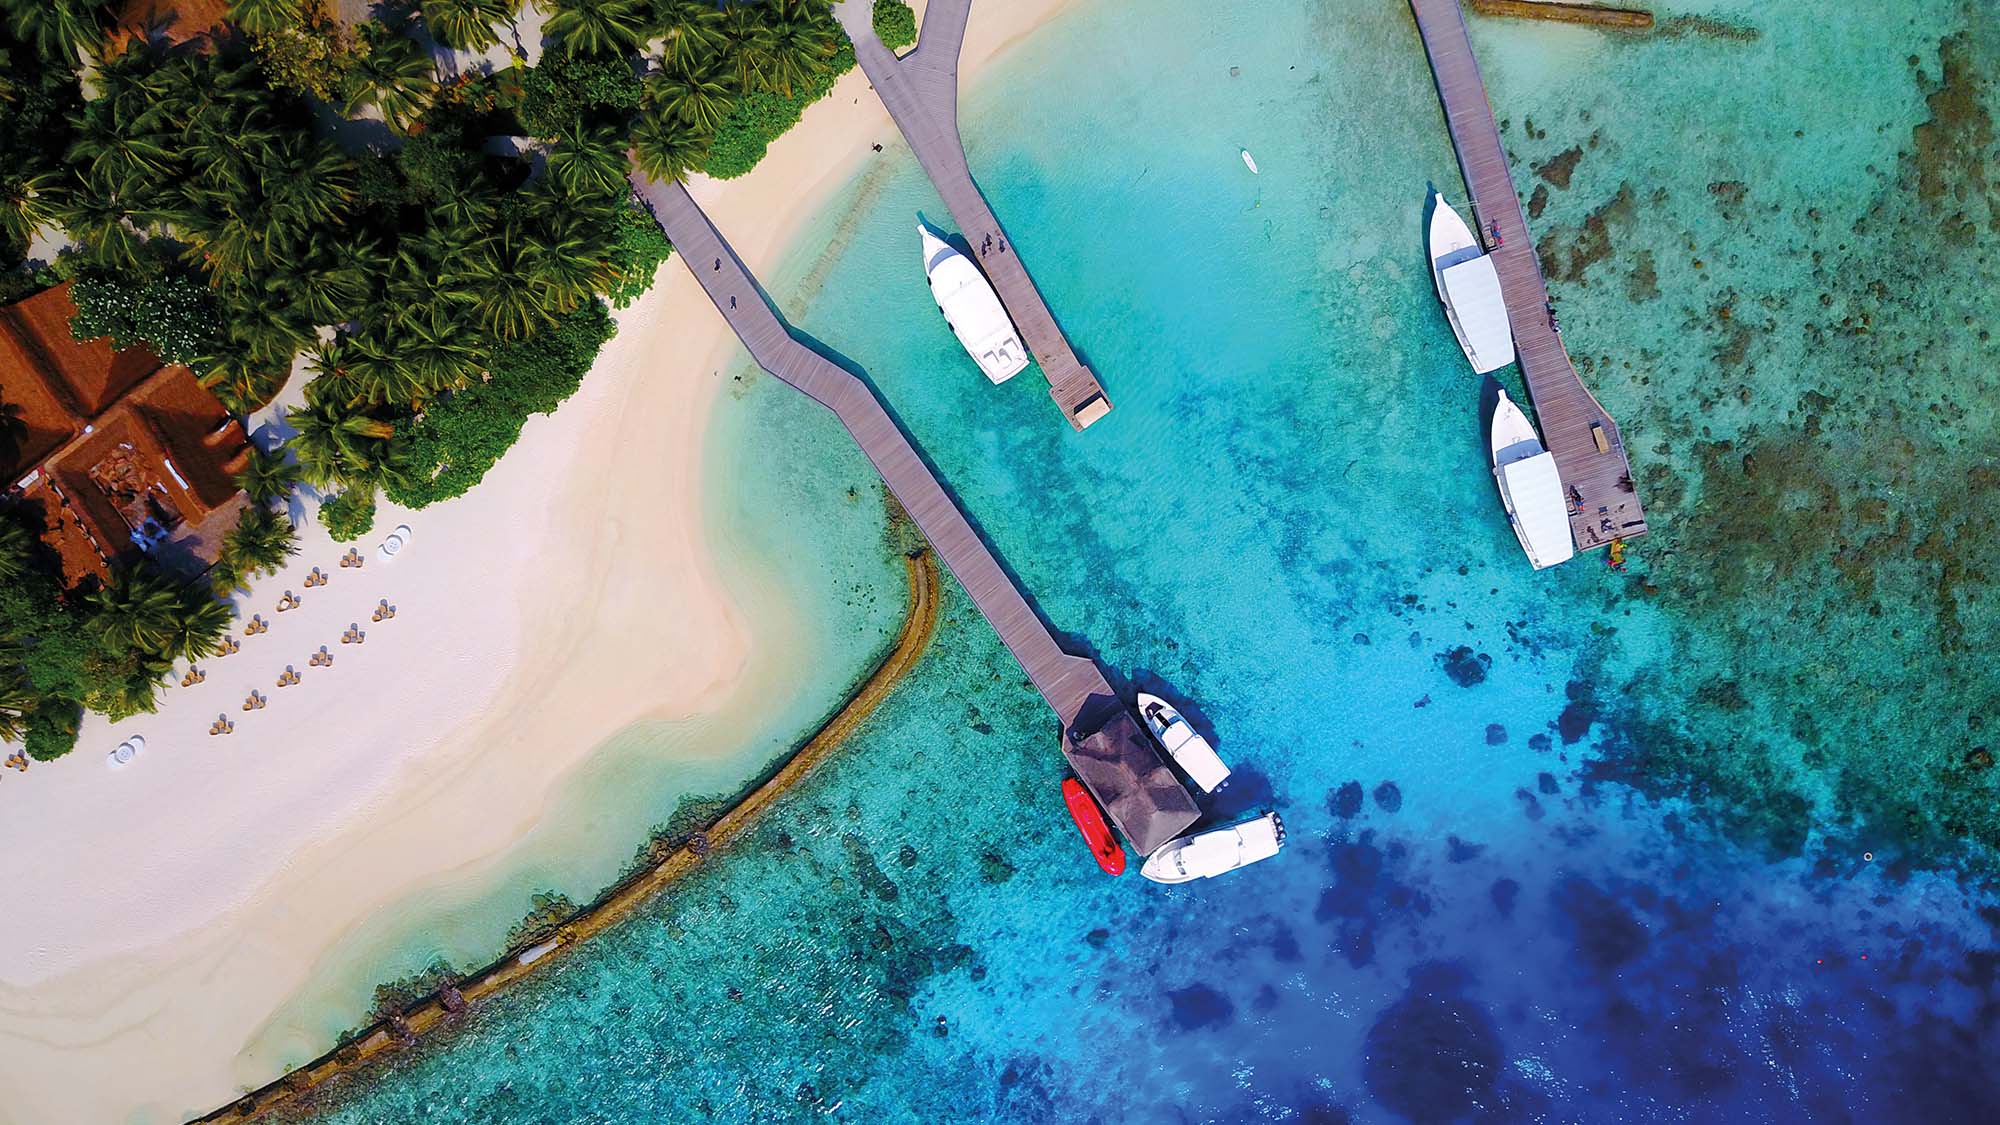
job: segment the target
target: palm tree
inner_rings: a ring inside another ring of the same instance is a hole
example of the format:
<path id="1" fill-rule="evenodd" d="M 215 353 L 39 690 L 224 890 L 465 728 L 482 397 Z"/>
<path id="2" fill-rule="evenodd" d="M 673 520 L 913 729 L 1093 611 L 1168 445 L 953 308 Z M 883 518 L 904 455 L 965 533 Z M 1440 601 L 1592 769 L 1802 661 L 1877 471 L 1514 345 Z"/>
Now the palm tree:
<path id="1" fill-rule="evenodd" d="M 771 78 L 774 61 L 772 32 L 759 5 L 733 4 L 725 7 L 717 27 L 727 43 L 724 55 L 733 69 L 737 88 L 747 91 L 772 88 Z"/>
<path id="2" fill-rule="evenodd" d="M 33 531 L 24 525 L 0 515 L 0 582 L 11 581 L 26 572 L 38 541 Z"/>
<path id="3" fill-rule="evenodd" d="M 612 126 L 602 126 L 594 129 L 577 128 L 566 132 L 548 158 L 548 175 L 569 197 L 590 196 L 623 196 L 628 189 L 626 175 L 629 165 L 619 128 Z"/>
<path id="4" fill-rule="evenodd" d="M 333 145 L 310 139 L 302 139 L 282 145 L 265 156 L 261 163 L 263 193 L 271 210 L 273 223 L 304 227 L 328 224 L 337 219 L 356 198 L 356 167 L 353 160 Z"/>
<path id="5" fill-rule="evenodd" d="M 93 0 L 0 0 L 0 6 L 15 37 L 31 45 L 45 58 L 74 70 L 83 54 L 93 53 L 102 40 L 102 29 L 98 22 L 98 10 L 103 6 Z"/>
<path id="6" fill-rule="evenodd" d="M 224 538 L 218 563 L 234 584 L 277 571 L 300 550 L 295 531 L 287 517 L 265 506 L 254 504 L 244 510 L 236 526 Z"/>
<path id="7" fill-rule="evenodd" d="M 371 21 L 361 24 L 353 62 L 347 76 L 349 95 L 343 111 L 351 117 L 372 104 L 392 128 L 405 132 L 429 106 L 437 90 L 433 61 L 417 42 L 379 22 Z"/>
<path id="8" fill-rule="evenodd" d="M 21 446 L 28 437 L 29 431 L 23 408 L 17 404 L 0 401 L 0 465 L 12 466 L 17 464 Z M 10 522 L 0 518 L 0 550 L 8 541 L 5 537 L 7 528 L 15 526 Z M 0 578 L 6 577 L 4 571 L 0 571 Z"/>
<path id="9" fill-rule="evenodd" d="M 58 181 L 54 173 L 43 171 L 32 171 L 24 175 L 10 179 L 0 186 L 0 236 L 17 249 L 26 249 L 39 229 L 55 220 L 56 214 L 52 194 Z"/>
<path id="10" fill-rule="evenodd" d="M 645 104 L 655 112 L 669 115 L 682 124 L 704 134 L 712 134 L 735 105 L 736 93 L 713 60 L 705 63 L 667 69 L 647 79 L 645 86 Z"/>
<path id="11" fill-rule="evenodd" d="M 145 239 L 132 221 L 135 213 L 113 198 L 89 193 L 69 196 L 57 203 L 58 224 L 83 246 L 87 260 L 114 272 L 132 269 L 140 263 Z"/>
<path id="12" fill-rule="evenodd" d="M 645 40 L 644 21 L 639 0 L 541 0 L 541 5 L 551 13 L 544 27 L 545 34 L 558 38 L 567 54 L 621 55 L 641 49 Z"/>
<path id="13" fill-rule="evenodd" d="M 518 7 L 518 0 L 420 0 L 423 22 L 439 45 L 458 50 L 482 51 L 500 41 L 495 25 L 512 20 Z"/>
<path id="14" fill-rule="evenodd" d="M 233 0 L 228 9 L 228 19 L 244 31 L 254 35 L 267 35 L 297 26 L 302 22 L 302 9 L 300 0 Z"/>
<path id="15" fill-rule="evenodd" d="M 532 262 L 533 245 L 523 236 L 518 223 L 508 223 L 499 238 L 489 242 L 473 266 L 473 274 L 484 298 L 478 308 L 478 317 L 484 330 L 503 338 L 522 337 L 551 322 L 560 310 L 548 287 L 535 274 Z"/>
<path id="16" fill-rule="evenodd" d="M 808 85 L 839 50 L 840 33 L 828 7 L 822 0 L 767 0 L 764 5 L 766 34 L 764 41 L 769 51 L 768 87 L 791 97 L 797 87 Z"/>
<path id="17" fill-rule="evenodd" d="M 0 741 L 19 742 L 25 735 L 28 718 L 40 704 L 41 695 L 17 666 L 0 666 Z"/>
<path id="18" fill-rule="evenodd" d="M 236 482 L 245 492 L 253 505 L 267 506 L 289 494 L 300 478 L 299 468 L 281 452 L 268 452 L 252 447 L 248 463 L 236 476 Z"/>
<path id="19" fill-rule="evenodd" d="M 166 663 L 178 658 L 192 660 L 212 655 L 229 623 L 229 610 L 198 587 L 187 587 L 149 565 L 124 570 L 88 597 L 92 612 L 87 623 L 104 649 L 111 653 L 137 653 Z"/>
<path id="20" fill-rule="evenodd" d="M 688 173 L 702 166 L 707 160 L 711 136 L 682 126 L 664 112 L 642 114 L 633 132 L 634 155 L 639 168 L 645 175 L 657 179 L 678 181 L 684 179 Z"/>
<path id="21" fill-rule="evenodd" d="M 307 387 L 307 406 L 287 412 L 286 422 L 296 431 L 288 444 L 297 457 L 301 478 L 319 488 L 371 481 L 384 477 L 384 470 L 390 465 L 396 432 L 393 423 L 366 415 L 344 402 L 319 393 L 320 379 Z"/>
<path id="22" fill-rule="evenodd" d="M 724 29 L 724 14 L 712 0 L 656 0 L 655 36 L 664 39 L 665 61 L 669 66 L 688 67 L 720 55 L 729 41 Z"/>

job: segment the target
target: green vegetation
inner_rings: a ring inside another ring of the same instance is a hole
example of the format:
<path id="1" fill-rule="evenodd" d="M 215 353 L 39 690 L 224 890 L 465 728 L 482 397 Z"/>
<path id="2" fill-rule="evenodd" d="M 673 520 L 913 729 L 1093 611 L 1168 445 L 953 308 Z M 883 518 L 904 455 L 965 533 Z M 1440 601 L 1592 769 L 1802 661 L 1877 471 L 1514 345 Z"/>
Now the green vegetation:
<path id="1" fill-rule="evenodd" d="M 388 497 L 413 509 L 464 494 L 513 445 L 530 414 L 550 412 L 577 390 L 602 344 L 616 329 L 601 304 L 591 303 L 571 313 L 560 325 L 526 340 L 505 344 L 493 355 L 489 379 L 442 400 L 421 415 L 398 423 L 394 439 L 408 460 L 379 478 Z"/>
<path id="2" fill-rule="evenodd" d="M 918 28 L 914 12 L 904 0 L 875 0 L 872 15 L 873 28 L 880 40 L 891 50 L 898 50 L 916 43 L 918 36 Z"/>
<path id="3" fill-rule="evenodd" d="M 0 23 L 0 270 L 18 266 L 35 231 L 53 222 L 62 182 L 63 158 L 71 136 L 69 117 L 81 103 L 79 85 L 73 66 L 46 65 L 34 47 L 12 34 L 23 26 L 23 10 L 40 7 L 31 0 L 8 0 L 3 6 L 7 19 Z"/>
<path id="4" fill-rule="evenodd" d="M 175 661 L 211 656 L 230 621 L 228 606 L 216 600 L 206 583 L 186 585 L 147 565 L 125 570 L 104 586 L 66 596 L 47 550 L 23 512 L 0 510 L 0 740 L 23 742 L 27 754 L 38 760 L 51 760 L 73 749 L 81 713 L 86 706 L 118 720 L 155 709 L 157 688 Z"/>
<path id="5" fill-rule="evenodd" d="M 318 509 L 318 518 L 336 541 L 352 542 L 372 530 L 376 509 L 376 490 L 370 485 L 351 486 L 340 493 L 325 500 Z"/>
<path id="6" fill-rule="evenodd" d="M 217 302 L 208 286 L 195 273 L 161 262 L 157 273 L 149 269 L 135 269 L 119 273 L 87 266 L 77 272 L 70 292 L 78 312 L 72 323 L 72 334 L 83 341 L 108 335 L 119 349 L 145 344 L 166 362 L 189 363 L 212 350 L 219 342 Z"/>
<path id="7" fill-rule="evenodd" d="M 50 758 L 72 746 L 82 708 L 122 716 L 148 709 L 171 663 L 206 653 L 228 621 L 214 594 L 279 567 L 299 548 L 289 519 L 273 508 L 299 479 L 331 493 L 318 518 L 347 540 L 371 528 L 377 494 L 417 507 L 464 493 L 513 445 L 530 415 L 552 411 L 575 391 L 614 327 L 607 312 L 641 295 L 672 248 L 630 195 L 627 152 L 652 176 L 741 175 L 854 61 L 826 0 L 546 0 L 552 45 L 539 65 L 439 81 L 421 37 L 458 49 L 519 48 L 516 0 L 433 0 L 376 6 L 382 18 L 346 25 L 325 0 L 234 0 L 228 14 L 241 33 L 196 52 L 132 41 L 107 48 L 108 7 L 88 0 L 0 0 L 0 294 L 15 296 L 72 277 L 78 336 L 147 344 L 165 359 L 187 363 L 227 407 L 243 413 L 273 399 L 304 355 L 309 376 L 286 456 L 256 456 L 241 480 L 252 497 L 207 584 L 181 586 L 145 564 L 69 590 L 26 517 L 0 512 L 0 736 Z M 376 118 L 401 142 L 348 150 L 317 125 L 325 115 Z M 51 271 L 21 262 L 36 231 L 54 227 L 75 242 Z M 533 152 L 491 155 L 492 137 L 526 137 Z M 0 409 L 0 448 L 18 436 Z M 78 75 L 88 66 L 92 96 L 85 100 Z"/>

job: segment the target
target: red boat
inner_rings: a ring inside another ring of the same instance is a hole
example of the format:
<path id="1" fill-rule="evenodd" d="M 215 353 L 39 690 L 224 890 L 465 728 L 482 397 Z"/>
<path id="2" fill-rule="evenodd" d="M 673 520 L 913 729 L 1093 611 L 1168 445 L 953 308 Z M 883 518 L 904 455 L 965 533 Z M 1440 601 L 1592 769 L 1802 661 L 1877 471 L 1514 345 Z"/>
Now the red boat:
<path id="1" fill-rule="evenodd" d="M 1122 874 L 1126 867 L 1126 856 L 1098 804 L 1078 779 L 1071 777 L 1064 780 L 1062 787 L 1065 802 L 1074 821 L 1089 845 L 1096 860 L 1105 872 L 1114 876 Z"/>

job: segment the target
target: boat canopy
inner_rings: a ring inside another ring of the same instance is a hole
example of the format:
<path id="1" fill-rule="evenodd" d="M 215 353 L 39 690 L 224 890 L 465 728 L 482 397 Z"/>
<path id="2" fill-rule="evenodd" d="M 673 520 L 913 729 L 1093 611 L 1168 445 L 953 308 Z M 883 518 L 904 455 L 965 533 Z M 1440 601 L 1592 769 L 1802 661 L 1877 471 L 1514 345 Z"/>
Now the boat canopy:
<path id="1" fill-rule="evenodd" d="M 1190 793 L 1161 757 L 1152 738 L 1133 713 L 1115 698 L 1094 697 L 1065 738 L 1065 752 L 1073 769 L 1138 853 L 1147 856 L 1182 833 L 1201 815 Z"/>
<path id="2" fill-rule="evenodd" d="M 1487 373 L 1512 363 L 1515 357 L 1511 327 L 1500 282 L 1490 256 L 1480 254 L 1441 268 L 1438 278 L 1446 293 L 1448 305 L 1461 331 L 1461 341 L 1477 373 Z"/>
<path id="3" fill-rule="evenodd" d="M 1520 537 L 1533 565 L 1539 570 L 1565 561 L 1574 555 L 1573 540 L 1560 478 L 1553 454 L 1545 453 L 1506 464 L 1498 469 L 1516 520 Z"/>

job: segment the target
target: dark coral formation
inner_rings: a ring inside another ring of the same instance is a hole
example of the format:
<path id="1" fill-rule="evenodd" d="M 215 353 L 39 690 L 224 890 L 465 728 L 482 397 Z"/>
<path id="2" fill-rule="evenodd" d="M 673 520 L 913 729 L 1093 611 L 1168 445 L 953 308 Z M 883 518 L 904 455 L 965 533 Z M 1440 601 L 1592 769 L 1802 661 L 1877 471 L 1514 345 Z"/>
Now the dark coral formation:
<path id="1" fill-rule="evenodd" d="M 1489 654 L 1474 651 L 1471 647 L 1460 645 L 1436 655 L 1435 659 L 1450 679 L 1460 687 L 1471 687 L 1485 682 L 1493 661 Z"/>
<path id="2" fill-rule="evenodd" d="M 1414 1123 L 1455 1122 L 1495 1103 L 1505 1054 L 1487 1013 L 1463 995 L 1464 981 L 1461 972 L 1448 966 L 1426 965 L 1413 970 L 1410 989 L 1378 1019 L 1366 1038 L 1365 1078 L 1370 1094 L 1387 1109 Z"/>

